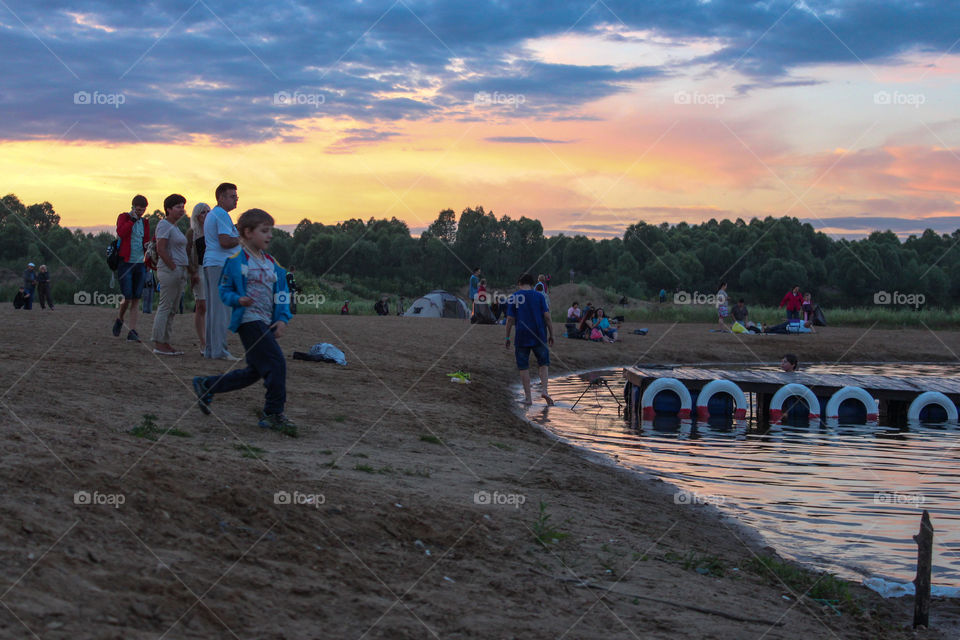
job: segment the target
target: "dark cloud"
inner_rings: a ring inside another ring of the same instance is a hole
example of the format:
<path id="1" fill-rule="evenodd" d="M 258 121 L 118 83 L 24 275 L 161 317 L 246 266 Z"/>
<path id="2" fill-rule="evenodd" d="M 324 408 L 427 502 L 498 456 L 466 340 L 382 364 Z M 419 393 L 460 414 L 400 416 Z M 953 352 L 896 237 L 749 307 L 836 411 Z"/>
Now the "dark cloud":
<path id="1" fill-rule="evenodd" d="M 838 230 L 841 235 L 867 235 L 875 231 L 892 231 L 900 236 L 904 236 L 913 234 L 920 235 L 927 229 L 931 229 L 939 233 L 950 234 L 960 228 L 960 216 L 952 216 L 913 218 L 872 216 L 839 216 L 831 217 L 801 219 L 802 222 L 809 223 L 817 229 L 825 229 Z"/>
<path id="2" fill-rule="evenodd" d="M 507 3 L 497 0 L 374 0 L 315 4 L 300 0 L 156 0 L 141 3 L 100 0 L 14 0 L 0 8 L 0 57 L 7 62 L 0 85 L 0 139 L 66 138 L 71 140 L 178 141 L 201 135 L 231 141 L 299 138 L 296 122 L 319 114 L 374 123 L 447 117 L 469 120 L 533 115 L 553 119 L 577 118 L 580 105 L 629 89 L 631 85 L 681 73 L 686 63 L 737 69 L 753 78 L 739 90 L 811 84 L 818 80 L 793 78 L 790 72 L 809 64 L 846 63 L 887 64 L 908 51 L 946 52 L 960 31 L 960 13 L 943 2 L 875 0 L 746 3 L 741 0 L 627 0 Z M 663 68 L 644 65 L 641 59 L 633 68 L 542 64 L 523 45 L 531 39 L 565 34 L 604 34 L 609 39 L 637 39 L 616 31 L 652 31 L 660 42 L 713 38 L 724 46 L 708 56 Z M 123 104 L 74 104 L 77 92 L 123 97 Z M 507 97 L 477 105 L 476 95 L 483 93 Z M 282 94 L 305 96 L 302 101 L 277 102 Z"/>
<path id="3" fill-rule="evenodd" d="M 566 144 L 572 142 L 571 140 L 558 140 L 542 138 L 530 136 L 496 136 L 484 138 L 486 141 L 495 143 L 532 144 L 542 143 L 543 144 Z"/>

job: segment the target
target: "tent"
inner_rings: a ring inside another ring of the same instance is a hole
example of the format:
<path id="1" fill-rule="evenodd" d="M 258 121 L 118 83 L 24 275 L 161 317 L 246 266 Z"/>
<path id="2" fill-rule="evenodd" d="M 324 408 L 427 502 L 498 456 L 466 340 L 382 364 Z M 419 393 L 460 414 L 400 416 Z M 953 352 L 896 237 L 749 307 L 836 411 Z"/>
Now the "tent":
<path id="1" fill-rule="evenodd" d="M 434 290 L 415 300 L 402 315 L 406 317 L 447 318 L 467 319 L 470 314 L 467 305 L 463 300 L 444 290 Z"/>

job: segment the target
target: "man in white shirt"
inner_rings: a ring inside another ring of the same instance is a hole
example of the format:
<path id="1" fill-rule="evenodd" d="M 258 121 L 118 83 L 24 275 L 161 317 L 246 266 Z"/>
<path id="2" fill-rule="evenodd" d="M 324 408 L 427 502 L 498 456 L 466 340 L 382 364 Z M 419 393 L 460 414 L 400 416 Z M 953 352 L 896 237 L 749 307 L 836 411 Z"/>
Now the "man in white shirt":
<path id="1" fill-rule="evenodd" d="M 240 360 L 227 351 L 227 336 L 231 310 L 218 296 L 219 283 L 225 261 L 238 250 L 239 234 L 229 213 L 236 208 L 238 201 L 237 186 L 230 183 L 222 183 L 216 188 L 215 195 L 218 204 L 208 214 L 204 223 L 204 234 L 206 245 L 203 262 L 203 275 L 208 293 L 205 326 L 206 347 L 203 355 L 207 358 L 217 359 Z"/>

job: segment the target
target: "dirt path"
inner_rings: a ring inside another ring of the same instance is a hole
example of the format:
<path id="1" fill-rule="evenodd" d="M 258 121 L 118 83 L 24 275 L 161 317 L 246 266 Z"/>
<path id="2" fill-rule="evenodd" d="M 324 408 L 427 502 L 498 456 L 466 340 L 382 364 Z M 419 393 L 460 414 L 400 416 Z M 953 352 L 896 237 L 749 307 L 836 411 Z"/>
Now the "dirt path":
<path id="1" fill-rule="evenodd" d="M 596 464 L 526 424 L 514 414 L 505 387 L 517 380 L 511 353 L 502 350 L 502 329 L 450 321 L 384 317 L 297 316 L 282 344 L 287 354 L 324 340 L 342 347 L 350 363 L 348 367 L 288 360 L 288 415 L 302 426 L 299 440 L 257 429 L 262 386 L 215 398 L 212 417 L 194 409 L 190 377 L 223 370 L 201 359 L 191 335 L 192 316 L 177 319 L 174 344 L 188 349 L 185 358 L 157 360 L 144 345 L 128 344 L 110 336 L 111 310 L 61 306 L 53 313 L 0 311 L 0 415 L 2 419 L 0 526 L 0 637 L 83 638 L 915 638 L 954 638 L 942 626 L 957 617 L 960 604 L 936 602 L 932 614 L 942 629 L 915 634 L 905 629 L 913 607 L 908 600 L 884 601 L 865 589 L 854 589 L 869 614 L 838 616 L 766 577 L 739 569 L 757 552 L 743 532 L 703 506 L 677 505 L 659 480 Z M 652 326 L 647 337 L 628 335 L 618 346 L 560 340 L 553 354 L 553 373 L 631 362 L 772 361 L 789 349 L 805 360 L 952 360 L 960 349 L 960 333 L 828 329 L 812 337 L 715 335 L 702 325 Z M 190 435 L 150 441 L 127 433 L 146 415 Z M 722 560 L 722 577 L 702 575 L 672 559 L 692 552 L 714 554 Z M 559 539 L 545 548 L 534 540 L 541 502 Z M 745 622 L 661 603 L 656 599 L 768 622 Z M 472 373 L 472 385 L 451 384 L 445 374 L 461 368 Z M 96 500 L 123 504 L 75 504 L 77 491 L 87 491 Z M 578 587 L 578 579 L 612 587 L 618 594 Z M 277 504 L 276 493 L 303 501 L 308 504 Z M 524 504 L 481 504 L 496 492 L 498 500 Z"/>

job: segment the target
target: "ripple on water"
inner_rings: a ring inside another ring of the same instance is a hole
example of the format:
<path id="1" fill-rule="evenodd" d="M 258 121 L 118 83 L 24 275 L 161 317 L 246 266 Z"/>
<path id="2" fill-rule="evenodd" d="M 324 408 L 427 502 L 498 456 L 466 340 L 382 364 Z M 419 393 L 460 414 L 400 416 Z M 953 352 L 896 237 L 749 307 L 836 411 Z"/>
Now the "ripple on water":
<path id="1" fill-rule="evenodd" d="M 618 416 L 616 394 L 622 402 L 621 369 L 551 378 L 551 395 L 559 405 L 551 409 L 536 405 L 527 410 L 527 418 L 579 446 L 618 457 L 619 464 L 643 467 L 695 495 L 710 496 L 711 501 L 760 531 L 766 540 L 785 555 L 853 580 L 872 575 L 902 583 L 914 579 L 917 548 L 911 537 L 917 533 L 923 508 L 930 511 L 935 530 L 933 585 L 954 587 L 960 583 L 960 429 L 956 426 L 826 425 L 775 426 L 763 433 L 747 422 L 717 421 L 695 425 L 660 419 L 633 429 Z M 956 371 L 941 365 L 897 365 L 893 370 L 888 366 L 807 367 L 804 372 L 957 377 Z M 607 380 L 614 395 L 601 386 L 588 387 L 588 380 L 599 374 Z"/>

